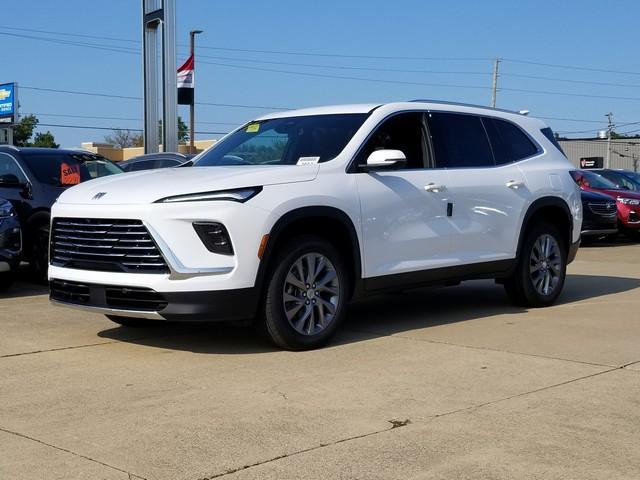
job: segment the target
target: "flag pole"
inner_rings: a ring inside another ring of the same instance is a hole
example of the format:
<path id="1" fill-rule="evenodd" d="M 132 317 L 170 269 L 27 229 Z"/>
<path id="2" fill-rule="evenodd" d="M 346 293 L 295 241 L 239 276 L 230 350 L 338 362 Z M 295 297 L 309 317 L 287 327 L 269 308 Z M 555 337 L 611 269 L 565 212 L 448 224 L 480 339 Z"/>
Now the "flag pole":
<path id="1" fill-rule="evenodd" d="M 195 82 L 194 83 L 194 94 L 192 97 L 190 105 L 190 131 L 189 136 L 190 146 L 189 151 L 191 154 L 195 154 L 194 139 L 194 131 L 195 119 L 194 121 L 195 114 L 194 110 L 195 96 Z M 195 35 L 204 32 L 201 30 L 191 30 L 190 33 L 190 54 L 194 61 L 194 66 L 193 77 L 195 81 L 195 59 L 194 53 L 195 49 Z"/>

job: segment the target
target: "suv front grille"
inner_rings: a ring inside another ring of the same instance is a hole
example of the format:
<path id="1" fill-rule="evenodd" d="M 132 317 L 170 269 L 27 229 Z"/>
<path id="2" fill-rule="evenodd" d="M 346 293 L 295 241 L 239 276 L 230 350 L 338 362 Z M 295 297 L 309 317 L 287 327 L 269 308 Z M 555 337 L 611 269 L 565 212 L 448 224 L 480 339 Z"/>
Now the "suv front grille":
<path id="1" fill-rule="evenodd" d="M 613 217 L 617 215 L 617 208 L 615 202 L 589 202 L 588 205 L 589 209 L 595 214 L 602 216 Z"/>
<path id="2" fill-rule="evenodd" d="M 52 265 L 86 270 L 127 272 L 132 273 L 168 273 L 170 269 L 148 231 L 140 220 L 111 219 L 55 218 L 52 225 L 50 258 Z"/>

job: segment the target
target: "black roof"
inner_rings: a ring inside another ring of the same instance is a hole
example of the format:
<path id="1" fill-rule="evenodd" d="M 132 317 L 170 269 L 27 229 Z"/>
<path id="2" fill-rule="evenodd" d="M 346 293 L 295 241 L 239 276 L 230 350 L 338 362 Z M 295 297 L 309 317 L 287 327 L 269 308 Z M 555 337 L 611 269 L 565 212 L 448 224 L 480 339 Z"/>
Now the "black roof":
<path id="1" fill-rule="evenodd" d="M 53 155 L 58 154 L 75 154 L 98 155 L 93 152 L 88 151 L 80 149 L 61 149 L 38 147 L 19 147 L 8 145 L 0 145 L 0 151 L 16 151 L 22 153 L 28 153 L 49 154 Z"/>

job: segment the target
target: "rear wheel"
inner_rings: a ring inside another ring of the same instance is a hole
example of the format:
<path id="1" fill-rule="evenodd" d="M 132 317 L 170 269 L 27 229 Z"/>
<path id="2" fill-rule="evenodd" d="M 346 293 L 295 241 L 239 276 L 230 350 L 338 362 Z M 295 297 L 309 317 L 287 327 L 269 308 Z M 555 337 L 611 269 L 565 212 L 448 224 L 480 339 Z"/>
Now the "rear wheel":
<path id="1" fill-rule="evenodd" d="M 317 348 L 325 344 L 333 336 L 344 316 L 346 299 L 348 290 L 348 275 L 341 257 L 337 250 L 327 241 L 318 237 L 305 235 L 295 238 L 283 248 L 275 259 L 275 265 L 269 276 L 264 308 L 264 329 L 271 340 L 280 347 L 291 350 L 304 350 Z"/>
<path id="2" fill-rule="evenodd" d="M 517 305 L 529 307 L 542 307 L 550 305 L 555 302 L 562 290 L 566 274 L 566 250 L 558 229 L 553 225 L 546 223 L 541 223 L 532 227 L 527 233 L 516 269 L 510 278 L 506 280 L 504 285 L 508 296 Z"/>

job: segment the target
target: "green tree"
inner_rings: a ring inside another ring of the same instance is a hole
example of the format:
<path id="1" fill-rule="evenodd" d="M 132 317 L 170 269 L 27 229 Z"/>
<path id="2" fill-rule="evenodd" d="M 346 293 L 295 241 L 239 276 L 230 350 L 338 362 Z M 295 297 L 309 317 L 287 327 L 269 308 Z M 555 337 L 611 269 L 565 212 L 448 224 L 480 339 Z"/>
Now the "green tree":
<path id="1" fill-rule="evenodd" d="M 187 125 L 179 115 L 178 117 L 178 142 L 183 144 L 188 142 L 189 138 L 189 130 Z M 163 126 L 161 119 L 159 122 L 159 138 L 162 139 L 162 130 Z"/>
<path id="2" fill-rule="evenodd" d="M 30 146 L 52 148 L 57 148 L 60 146 L 55 141 L 53 134 L 49 131 L 42 133 L 36 133 L 33 143 L 31 140 L 39 121 L 35 115 L 28 115 L 21 118 L 20 122 L 14 126 L 13 139 L 16 146 L 28 147 Z"/>
<path id="3" fill-rule="evenodd" d="M 37 125 L 40 121 L 33 115 L 28 115 L 21 118 L 20 122 L 14 126 L 13 136 L 14 144 L 17 146 L 29 146 L 29 142 Z"/>
<path id="4" fill-rule="evenodd" d="M 50 131 L 44 133 L 40 132 L 36 134 L 34 140 L 29 146 L 39 147 L 54 148 L 59 148 L 59 144 L 55 143 L 55 139 L 53 135 Z"/>

